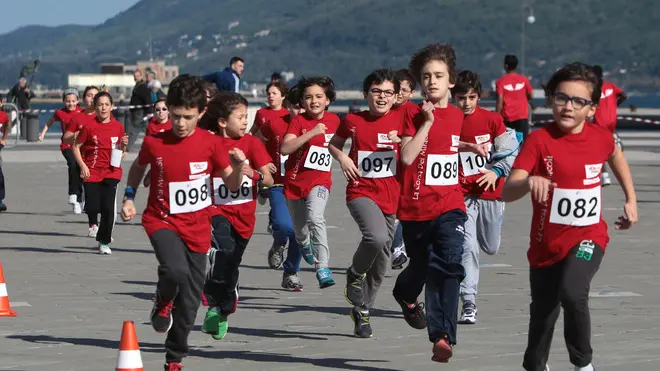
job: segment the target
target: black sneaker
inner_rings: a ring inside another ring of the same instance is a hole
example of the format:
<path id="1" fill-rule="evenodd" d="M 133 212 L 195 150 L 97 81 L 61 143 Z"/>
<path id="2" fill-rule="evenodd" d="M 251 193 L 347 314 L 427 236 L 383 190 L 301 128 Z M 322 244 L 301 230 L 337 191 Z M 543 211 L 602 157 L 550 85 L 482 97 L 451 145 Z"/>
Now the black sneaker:
<path id="1" fill-rule="evenodd" d="M 346 276 L 347 274 L 345 293 L 345 297 L 349 304 L 356 306 L 363 306 L 364 302 L 364 298 L 363 287 L 366 278 L 366 274 L 358 275 L 353 272 L 351 267 L 347 268 Z"/>
<path id="2" fill-rule="evenodd" d="M 369 338 L 373 336 L 372 330 L 370 324 L 370 316 L 368 310 L 361 311 L 354 307 L 351 311 L 350 316 L 354 323 L 354 336 L 361 338 Z"/>
<path id="3" fill-rule="evenodd" d="M 283 254 L 286 246 L 279 246 L 274 241 L 268 253 L 268 264 L 271 269 L 279 269 L 283 265 L 284 259 Z"/>
<path id="4" fill-rule="evenodd" d="M 7 207 L 2 200 L 1 202 L 0 200 L 0 212 L 2 212 L 7 211 Z"/>
<path id="5" fill-rule="evenodd" d="M 173 301 L 166 301 L 159 299 L 158 294 L 156 294 L 156 298 L 154 300 L 154 304 L 151 313 L 151 323 L 154 330 L 159 333 L 165 333 L 169 331 L 173 324 L 173 320 L 171 312 L 173 308 Z"/>
<path id="6" fill-rule="evenodd" d="M 395 299 L 402 309 L 402 312 L 407 323 L 412 327 L 416 329 L 423 329 L 427 327 L 427 320 L 424 308 L 424 303 L 415 302 L 414 304 L 409 304 L 399 299 L 395 298 Z"/>

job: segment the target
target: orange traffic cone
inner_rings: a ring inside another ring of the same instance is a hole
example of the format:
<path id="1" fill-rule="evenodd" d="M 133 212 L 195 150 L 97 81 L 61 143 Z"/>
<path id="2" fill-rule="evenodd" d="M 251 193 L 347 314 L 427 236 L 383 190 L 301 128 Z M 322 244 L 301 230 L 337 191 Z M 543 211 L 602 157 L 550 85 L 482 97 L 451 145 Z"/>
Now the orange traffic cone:
<path id="1" fill-rule="evenodd" d="M 9 300 L 8 294 L 4 277 L 2 266 L 0 262 L 0 317 L 14 317 L 18 314 L 15 311 L 11 310 Z"/>
<path id="2" fill-rule="evenodd" d="M 138 342 L 133 321 L 124 321 L 122 331 L 118 357 L 117 360 L 116 371 L 144 371 L 143 364 L 141 358 Z"/>

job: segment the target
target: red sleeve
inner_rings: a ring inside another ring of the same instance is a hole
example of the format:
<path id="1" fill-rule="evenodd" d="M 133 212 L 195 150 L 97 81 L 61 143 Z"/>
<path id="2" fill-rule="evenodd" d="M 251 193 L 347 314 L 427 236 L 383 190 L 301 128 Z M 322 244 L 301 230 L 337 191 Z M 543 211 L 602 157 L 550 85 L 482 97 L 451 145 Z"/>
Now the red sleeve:
<path id="1" fill-rule="evenodd" d="M 213 157 L 212 161 L 213 161 L 214 168 L 213 172 L 214 174 L 220 172 L 230 166 L 231 164 L 229 157 L 228 151 L 226 148 L 218 138 L 213 138 L 214 144 L 213 153 Z"/>
<path id="2" fill-rule="evenodd" d="M 86 126 L 83 126 L 79 133 L 77 137 L 76 142 L 80 143 L 84 143 L 86 142 L 88 138 L 89 132 Z"/>
<path id="3" fill-rule="evenodd" d="M 491 116 L 490 124 L 491 134 L 492 132 L 494 137 L 493 139 L 505 133 L 506 131 L 506 127 L 503 121 L 503 117 L 501 115 L 497 114 L 493 114 L 489 115 Z"/>
<path id="4" fill-rule="evenodd" d="M 65 125 L 66 132 L 69 132 L 74 133 L 80 130 L 82 125 L 80 124 L 82 121 L 83 116 L 77 116 L 80 115 L 84 115 L 84 113 L 80 113 L 76 115 L 72 117 L 72 118 L 66 126 Z"/>
<path id="5" fill-rule="evenodd" d="M 262 128 L 261 127 L 265 122 L 265 117 L 262 112 L 263 109 L 260 109 L 256 112 L 254 120 L 253 125 L 254 126 L 258 128 Z"/>
<path id="6" fill-rule="evenodd" d="M 347 114 L 344 118 L 340 123 L 335 133 L 335 135 L 336 135 L 342 138 L 347 139 L 352 137 L 352 133 L 354 129 L 353 116 L 352 114 Z"/>
<path id="7" fill-rule="evenodd" d="M 60 114 L 60 110 L 56 110 L 52 117 L 53 121 L 60 122 L 62 123 L 63 122 L 61 117 Z"/>
<path id="8" fill-rule="evenodd" d="M 9 117 L 4 111 L 0 111 L 0 125 L 4 125 L 9 123 Z"/>
<path id="9" fill-rule="evenodd" d="M 296 117 L 292 118 L 292 119 L 288 126 L 287 130 L 285 134 L 292 134 L 298 136 L 302 135 L 301 134 L 301 130 L 302 130 L 300 120 Z"/>
<path id="10" fill-rule="evenodd" d="M 504 92 L 503 87 L 501 80 L 502 79 L 498 79 L 497 81 L 496 79 L 496 93 L 499 95 L 503 95 Z"/>
<path id="11" fill-rule="evenodd" d="M 624 91 L 616 85 L 612 83 L 612 85 L 611 83 L 613 89 L 614 95 L 618 97 Z"/>
<path id="12" fill-rule="evenodd" d="M 256 138 L 252 137 L 253 139 L 250 144 L 250 151 L 251 163 L 254 164 L 254 169 L 258 169 L 268 164 L 273 162 L 264 145 L 261 141 Z"/>
<path id="13" fill-rule="evenodd" d="M 534 132 L 529 135 L 516 159 L 513 165 L 513 169 L 519 169 L 524 170 L 531 174 L 533 170 L 537 167 L 537 163 L 539 158 L 539 144 L 537 139 L 538 135 L 534 135 Z"/>
<path id="14" fill-rule="evenodd" d="M 530 79 L 525 78 L 526 92 L 530 95 L 534 94 L 533 93 L 533 88 L 529 80 Z"/>
<path id="15" fill-rule="evenodd" d="M 604 143 L 608 159 L 612 154 L 613 154 L 616 148 L 615 149 L 616 146 L 613 133 L 609 130 L 602 130 L 603 134 L 603 138 L 602 143 Z"/>
<path id="16" fill-rule="evenodd" d="M 154 157 L 151 150 L 152 142 L 155 139 L 150 136 L 145 136 L 140 151 L 138 155 L 137 160 L 138 165 L 143 166 L 143 167 L 153 162 Z"/>
<path id="17" fill-rule="evenodd" d="M 424 120 L 424 114 L 422 111 L 418 111 L 415 115 L 407 115 L 404 119 L 403 128 L 401 136 L 408 136 L 413 137 L 417 132 L 419 124 L 424 122 L 421 122 L 421 120 Z"/>

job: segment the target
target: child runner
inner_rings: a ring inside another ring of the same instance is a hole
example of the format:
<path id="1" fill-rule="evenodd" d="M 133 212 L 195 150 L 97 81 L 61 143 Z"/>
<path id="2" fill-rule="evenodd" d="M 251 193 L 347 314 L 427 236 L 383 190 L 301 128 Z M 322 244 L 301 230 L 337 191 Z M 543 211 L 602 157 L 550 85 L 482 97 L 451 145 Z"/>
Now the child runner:
<path id="1" fill-rule="evenodd" d="M 253 233 L 256 222 L 256 203 L 258 182 L 270 187 L 273 182 L 270 172 L 272 161 L 261 141 L 253 135 L 244 135 L 247 128 L 247 100 L 238 93 L 228 92 L 219 92 L 208 104 L 206 113 L 200 121 L 200 128 L 216 133 L 221 144 L 228 149 L 240 149 L 245 155 L 246 159 L 240 189 L 230 192 L 221 177 L 213 177 L 213 206 L 209 209 L 213 231 L 211 237 L 210 268 L 203 290 L 209 307 L 201 330 L 217 340 L 224 338 L 228 329 L 228 316 L 236 311 L 239 297 L 238 290 L 239 266 L 248 243 Z"/>
<path id="2" fill-rule="evenodd" d="M 153 135 L 170 130 L 171 130 L 172 126 L 169 116 L 168 109 L 165 98 L 159 98 L 154 105 L 154 110 L 155 114 L 149 123 L 146 130 L 146 135 Z"/>
<path id="3" fill-rule="evenodd" d="M 500 199 L 505 177 L 509 174 L 518 149 L 518 143 L 515 130 L 505 128 L 501 115 L 481 108 L 478 104 L 482 91 L 480 80 L 476 73 L 466 70 L 458 74 L 456 84 L 451 90 L 454 102 L 463 110 L 464 118 L 460 139 L 465 142 L 488 145 L 488 156 L 483 157 L 470 152 L 460 152 L 459 180 L 464 193 L 467 216 L 463 246 L 462 264 L 465 270 L 465 277 L 461 283 L 460 294 L 463 303 L 461 317 L 458 323 L 475 324 L 477 311 L 476 298 L 479 275 L 479 251 L 482 250 L 489 255 L 497 254 L 500 246 L 501 230 L 505 203 Z"/>
<path id="4" fill-rule="evenodd" d="M 6 139 L 9 133 L 10 128 L 10 124 L 9 117 L 5 112 L 0 109 L 0 152 L 1 153 L 2 149 L 6 146 Z M 4 175 L 2 171 L 2 158 L 0 154 L 0 212 L 7 211 L 7 207 L 4 202 L 6 195 L 5 184 L 5 180 Z M 3 103 L 3 97 L 4 96 L 0 95 L 0 108 L 2 107 Z"/>
<path id="5" fill-rule="evenodd" d="M 513 166 L 513 170 L 504 187 L 502 194 L 504 201 L 511 202 L 520 199 L 531 191 L 533 210 L 529 250 L 531 299 L 528 344 L 524 357 L 523 368 L 529 371 L 548 370 L 547 364 L 554 327 L 559 315 L 561 305 L 564 309 L 564 335 L 570 359 L 576 371 L 592 371 L 591 324 L 588 303 L 590 284 L 601 263 L 609 239 L 606 222 L 601 217 L 601 177 L 602 165 L 607 159 L 625 194 L 624 214 L 615 221 L 616 229 L 628 229 L 638 221 L 636 196 L 628 163 L 620 149 L 616 146 L 610 131 L 597 125 L 585 125 L 586 119 L 594 116 L 601 94 L 601 81 L 592 67 L 579 63 L 572 63 L 554 73 L 546 87 L 546 93 L 551 100 L 554 122 L 530 134 Z"/>
<path id="6" fill-rule="evenodd" d="M 315 264 L 316 275 L 320 288 L 332 287 L 335 283 L 329 268 L 329 252 L 326 223 L 324 214 L 330 193 L 332 182 L 331 166 L 332 160 L 327 147 L 339 124 L 339 116 L 325 110 L 334 101 L 336 96 L 333 81 L 328 77 L 301 78 L 295 89 L 301 92 L 295 94 L 305 112 L 292 118 L 283 141 L 281 152 L 284 156 L 291 155 L 286 162 L 286 176 L 284 192 L 292 219 L 297 240 L 302 249 L 303 257 L 308 264 Z"/>
<path id="7" fill-rule="evenodd" d="M 395 77 L 400 83 L 401 88 L 396 101 L 391 110 L 401 112 L 402 115 L 406 115 L 411 114 L 408 112 L 415 112 L 419 108 L 410 100 L 414 94 L 416 88 L 416 84 L 414 78 L 406 68 L 395 71 Z M 402 269 L 408 258 L 405 249 L 405 245 L 402 234 L 402 227 L 398 219 L 396 221 L 396 228 L 392 246 L 392 269 Z"/>
<path id="8" fill-rule="evenodd" d="M 212 202 L 211 173 L 220 173 L 229 190 L 236 191 L 243 176 L 244 153 L 237 149 L 229 151 L 208 131 L 195 128 L 206 105 L 204 82 L 201 78 L 188 75 L 180 75 L 171 82 L 166 102 L 170 110 L 173 129 L 145 138 L 140 151 L 129 172 L 122 210 L 122 218 L 126 221 L 131 220 L 136 214 L 134 202 L 135 194 L 149 164 L 153 170 L 147 205 L 142 218 L 142 224 L 149 237 L 159 263 L 156 298 L 151 315 L 152 328 L 159 333 L 167 333 L 165 371 L 178 371 L 184 368 L 181 362 L 188 352 L 188 336 L 193 326 L 201 298 L 211 227 L 208 209 Z"/>
<path id="9" fill-rule="evenodd" d="M 463 117 L 461 110 L 449 105 L 449 88 L 455 85 L 455 53 L 451 45 L 431 44 L 416 53 L 410 61 L 410 70 L 423 88 L 427 100 L 414 118 L 405 120 L 401 140 L 401 161 L 406 166 L 402 179 L 402 193 L 398 213 L 403 229 L 403 235 L 410 262 L 397 278 L 393 293 L 396 300 L 401 306 L 405 319 L 412 327 L 420 329 L 425 328 L 427 316 L 429 338 L 433 344 L 432 361 L 447 362 L 452 355 L 452 345 L 456 344 L 456 324 L 458 313 L 459 285 L 464 276 L 461 260 L 464 235 L 463 227 L 466 219 L 464 199 L 458 180 L 458 152 L 461 147 L 477 149 L 476 145 L 461 145 L 460 140 Z M 425 285 L 427 306 L 425 317 L 422 304 L 416 300 Z"/>
<path id="10" fill-rule="evenodd" d="M 518 60 L 515 55 L 506 55 L 504 59 L 504 68 L 507 73 L 496 81 L 496 111 L 502 115 L 506 126 L 512 128 L 523 135 L 523 139 L 527 137 L 529 132 L 529 108 L 530 102 L 533 98 L 533 89 L 527 77 L 517 73 Z"/>
<path id="11" fill-rule="evenodd" d="M 357 113 L 349 113 L 343 120 L 329 144 L 329 152 L 340 164 L 347 180 L 346 197 L 347 207 L 362 234 L 362 238 L 353 257 L 352 264 L 347 270 L 345 297 L 353 307 L 350 314 L 354 324 L 354 333 L 355 337 L 368 338 L 372 336 L 369 310 L 373 307 L 378 290 L 391 264 L 390 251 L 395 229 L 395 223 L 400 193 L 400 188 L 397 179 L 398 145 L 393 143 L 391 137 L 396 135 L 401 126 L 401 114 L 390 111 L 401 86 L 393 71 L 388 69 L 379 69 L 369 74 L 363 81 L 363 93 L 369 107 L 368 111 Z M 349 156 L 342 152 L 345 142 L 349 137 L 352 141 Z"/>
<path id="12" fill-rule="evenodd" d="M 73 208 L 75 214 L 82 214 L 82 183 L 80 177 L 80 170 L 74 157 L 71 145 L 64 143 L 62 136 L 62 140 L 60 147 L 61 152 L 67 163 L 68 169 L 68 202 Z M 50 127 L 56 122 L 60 122 L 63 136 L 66 131 L 66 127 L 74 116 L 83 110 L 78 104 L 79 96 L 79 92 L 75 89 L 69 88 L 64 90 L 62 97 L 63 97 L 64 108 L 56 110 L 53 116 L 49 118 L 39 137 L 39 141 L 43 141 L 45 135 Z"/>
<path id="13" fill-rule="evenodd" d="M 99 225 L 97 237 L 98 245 L 100 254 L 111 254 L 110 244 L 116 217 L 116 188 L 122 177 L 121 163 L 113 165 L 112 160 L 115 151 L 125 151 L 124 137 L 125 133 L 123 125 L 112 118 L 113 100 L 110 94 L 106 92 L 100 92 L 94 98 L 94 105 L 96 109 L 96 115 L 93 121 L 87 122 L 80 131 L 73 148 L 73 152 L 77 162 L 81 169 L 80 175 L 84 182 L 85 196 L 85 208 L 88 215 L 90 225 Z M 100 213 L 100 225 L 96 217 Z"/>

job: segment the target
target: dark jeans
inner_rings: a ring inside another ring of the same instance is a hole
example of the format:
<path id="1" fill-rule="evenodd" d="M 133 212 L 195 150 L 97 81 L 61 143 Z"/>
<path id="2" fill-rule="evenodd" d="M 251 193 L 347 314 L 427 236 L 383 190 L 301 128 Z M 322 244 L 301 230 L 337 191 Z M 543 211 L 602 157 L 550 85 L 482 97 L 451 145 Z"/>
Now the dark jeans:
<path id="1" fill-rule="evenodd" d="M 4 200 L 6 196 L 5 183 L 4 175 L 2 169 L 2 163 L 1 154 L 0 157 L 0 204 Z M 0 154 L 3 147 L 1 145 L 0 147 Z"/>
<path id="2" fill-rule="evenodd" d="M 61 151 L 64 158 L 66 159 L 68 168 L 68 195 L 76 195 L 77 202 L 82 202 L 83 183 L 80 176 L 81 170 L 74 157 L 73 152 L 71 148 L 68 148 Z"/>
<path id="3" fill-rule="evenodd" d="M 147 113 L 147 111 L 143 109 L 134 109 L 130 111 L 130 115 L 127 115 L 127 122 L 125 125 L 125 130 L 129 138 L 127 149 L 128 152 L 138 152 L 135 147 L 135 143 L 138 138 L 140 134 L 145 132 L 145 122 L 142 120 Z"/>
<path id="4" fill-rule="evenodd" d="M 239 268 L 244 253 L 249 240 L 240 236 L 229 222 L 227 218 L 221 215 L 217 215 L 212 218 L 213 233 L 212 231 L 211 250 L 209 255 L 209 259 L 211 266 L 204 287 L 204 292 L 207 299 L 209 307 L 219 307 L 223 315 L 228 315 L 235 312 L 238 304 L 238 290 Z"/>
<path id="5" fill-rule="evenodd" d="M 464 224 L 467 218 L 466 214 L 460 210 L 451 210 L 430 221 L 401 221 L 403 229 L 403 237 L 409 259 L 408 265 L 397 278 L 393 293 L 395 298 L 402 300 L 408 303 L 415 303 L 425 284 L 425 295 L 428 323 L 427 327 L 430 341 L 434 343 L 446 336 L 448 344 L 457 344 L 456 327 L 458 311 L 460 283 L 466 275 L 462 263 L 464 232 Z"/>
<path id="6" fill-rule="evenodd" d="M 292 221 L 283 191 L 284 187 L 281 186 L 269 187 L 269 198 L 271 209 L 269 216 L 272 221 L 272 226 L 274 242 L 279 246 L 284 246 L 288 243 L 288 248 L 287 257 L 283 264 L 284 273 L 297 273 L 300 269 L 300 264 L 302 257 L 302 253 L 299 245 L 296 239 Z"/>
<path id="7" fill-rule="evenodd" d="M 524 357 L 523 368 L 528 371 L 543 371 L 548 359 L 555 324 L 559 316 L 560 304 L 564 309 L 564 336 L 571 363 L 579 367 L 584 367 L 592 362 L 592 350 L 590 341 L 591 333 L 591 325 L 588 301 L 591 280 L 599 269 L 604 253 L 601 247 L 589 240 L 585 240 L 573 248 L 564 260 L 548 267 L 538 268 L 530 268 L 530 281 L 531 291 L 530 318 L 527 348 Z"/>
<path id="8" fill-rule="evenodd" d="M 181 362 L 182 358 L 186 356 L 188 351 L 188 337 L 193 327 L 201 300 L 201 295 L 204 279 L 206 260 L 206 254 L 191 251 L 176 232 L 168 229 L 162 229 L 155 232 L 150 239 L 159 263 L 157 291 L 160 299 L 169 301 L 174 300 L 174 307 L 172 311 L 173 325 L 169 331 L 165 342 L 167 362 Z"/>
<path id="9" fill-rule="evenodd" d="M 88 182 L 84 183 L 85 195 L 85 211 L 87 214 L 90 227 L 96 223 L 99 227 L 96 240 L 102 244 L 108 244 L 111 242 L 112 232 L 115 223 L 116 213 L 116 193 L 119 180 L 115 179 L 105 179 L 100 182 Z M 100 212 L 101 216 L 100 223 L 97 222 L 97 216 Z"/>
<path id="10" fill-rule="evenodd" d="M 526 140 L 527 136 L 528 136 L 530 127 L 528 119 L 519 119 L 521 120 L 510 121 L 512 122 L 506 121 L 505 122 L 505 126 L 506 126 L 513 129 L 518 132 L 522 133 L 523 137 L 523 141 Z"/>

